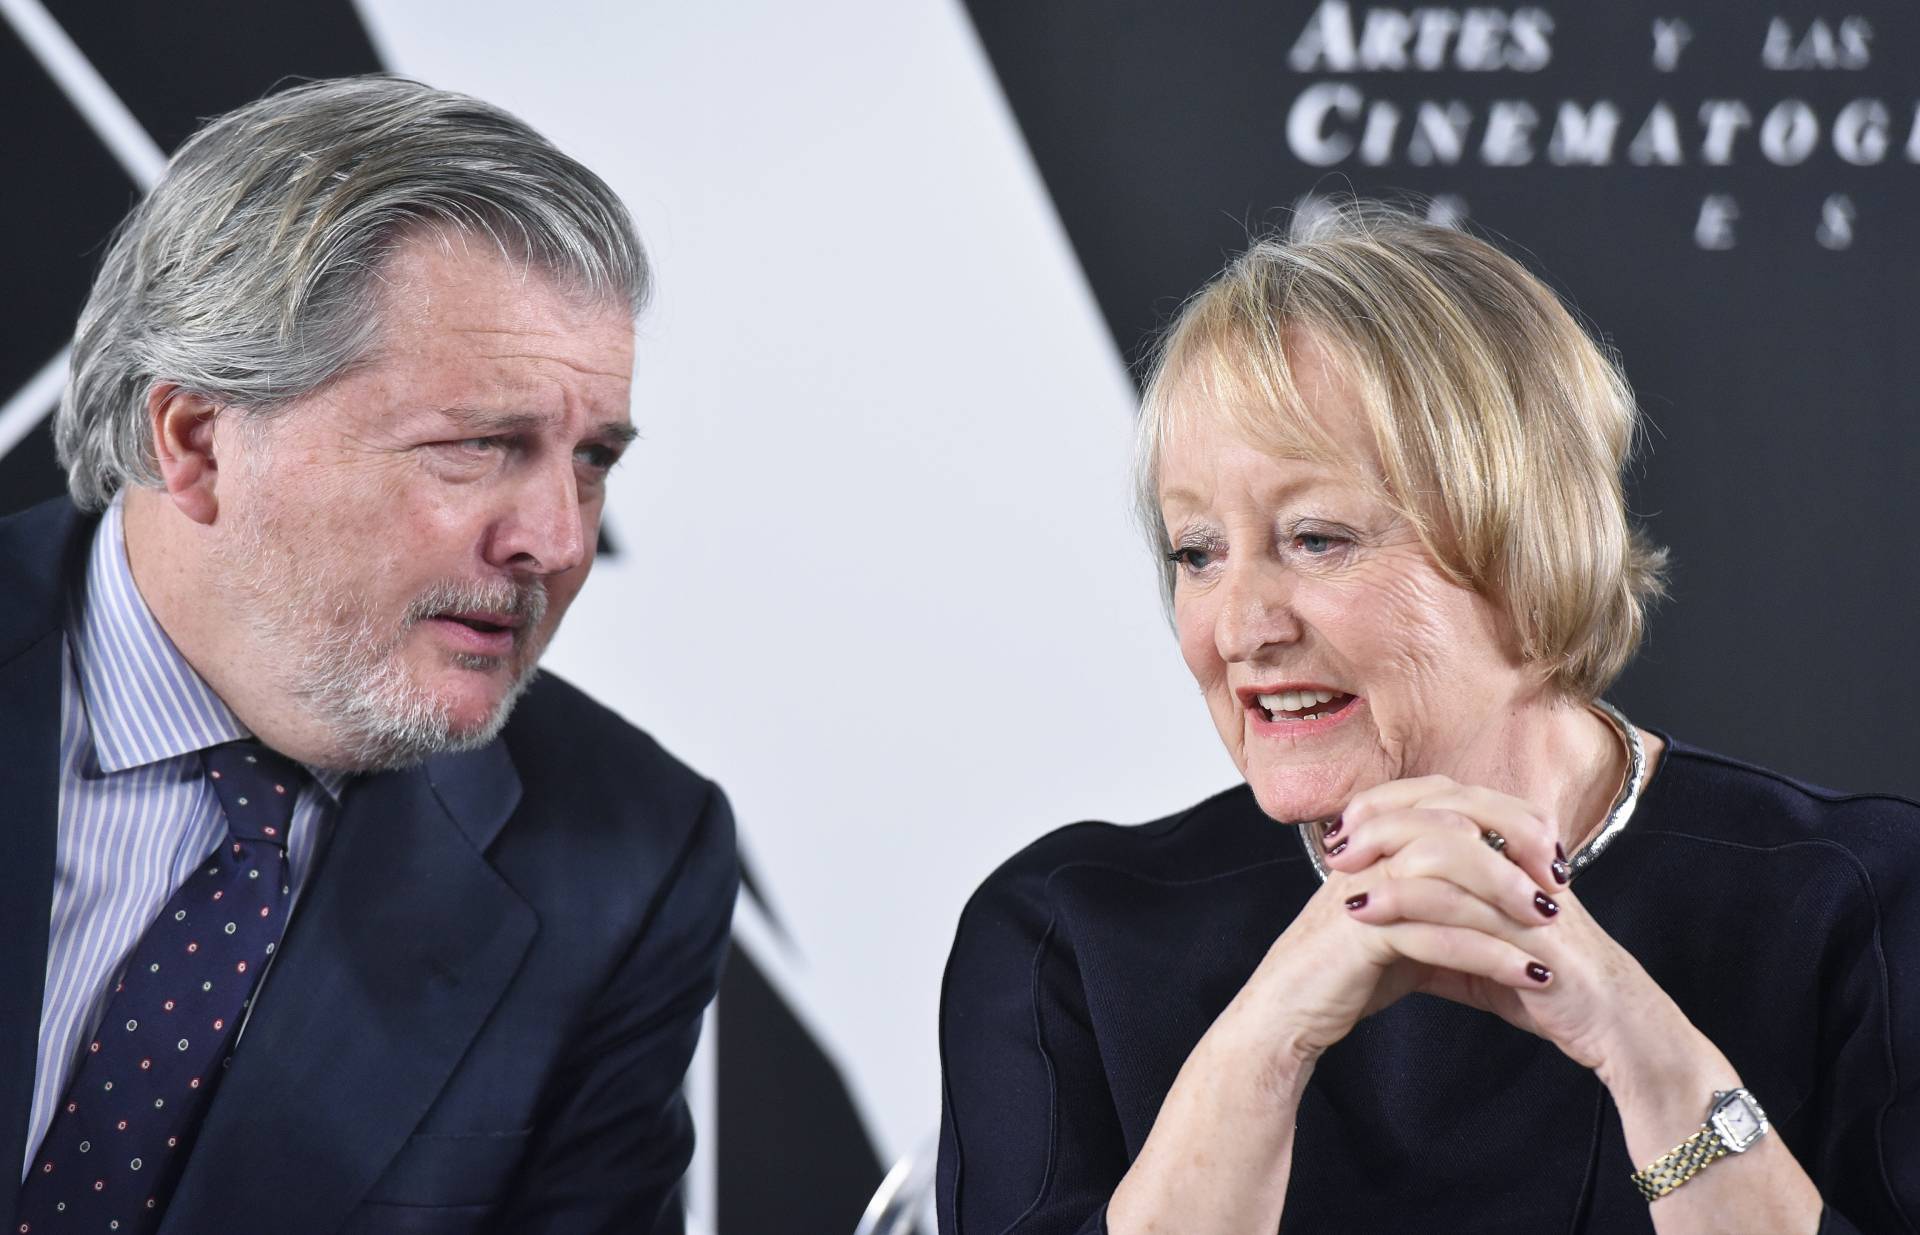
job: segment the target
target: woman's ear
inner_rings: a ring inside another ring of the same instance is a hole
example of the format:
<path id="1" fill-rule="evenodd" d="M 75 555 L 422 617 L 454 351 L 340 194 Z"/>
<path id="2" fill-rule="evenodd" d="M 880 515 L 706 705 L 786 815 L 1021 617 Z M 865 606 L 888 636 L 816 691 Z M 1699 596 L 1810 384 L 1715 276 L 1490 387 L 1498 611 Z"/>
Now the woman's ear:
<path id="1" fill-rule="evenodd" d="M 218 465 L 214 445 L 214 421 L 221 408 L 206 397 L 171 383 L 160 383 L 149 391 L 147 402 L 153 452 L 166 493 L 183 515 L 201 524 L 212 524 L 219 508 L 216 492 Z"/>

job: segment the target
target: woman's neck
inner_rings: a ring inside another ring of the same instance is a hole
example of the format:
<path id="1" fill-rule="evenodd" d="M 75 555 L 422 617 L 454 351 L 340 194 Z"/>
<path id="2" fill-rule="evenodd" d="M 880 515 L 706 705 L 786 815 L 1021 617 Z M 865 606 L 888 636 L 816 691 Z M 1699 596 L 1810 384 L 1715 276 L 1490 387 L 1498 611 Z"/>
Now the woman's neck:
<path id="1" fill-rule="evenodd" d="M 1624 740 L 1612 723 L 1585 703 L 1556 698 L 1540 700 L 1515 711 L 1501 738 L 1499 782 L 1488 785 L 1546 810 L 1568 855 L 1599 830 L 1621 790 L 1629 761 Z"/>

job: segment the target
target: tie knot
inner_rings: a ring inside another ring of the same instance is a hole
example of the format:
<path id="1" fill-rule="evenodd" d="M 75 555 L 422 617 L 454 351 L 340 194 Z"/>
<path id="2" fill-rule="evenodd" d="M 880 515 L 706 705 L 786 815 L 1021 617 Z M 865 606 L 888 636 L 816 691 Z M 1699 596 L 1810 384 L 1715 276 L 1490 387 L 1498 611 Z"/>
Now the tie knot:
<path id="1" fill-rule="evenodd" d="M 224 809 L 231 835 L 237 840 L 263 841 L 285 848 L 294 804 L 306 774 L 297 763 L 271 750 L 254 739 L 215 746 L 203 751 L 203 763 Z"/>

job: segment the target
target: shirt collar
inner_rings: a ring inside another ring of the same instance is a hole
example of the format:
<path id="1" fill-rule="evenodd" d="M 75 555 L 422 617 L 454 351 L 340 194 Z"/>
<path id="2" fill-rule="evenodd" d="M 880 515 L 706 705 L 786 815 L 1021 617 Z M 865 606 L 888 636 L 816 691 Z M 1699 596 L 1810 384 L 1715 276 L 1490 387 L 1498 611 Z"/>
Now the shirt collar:
<path id="1" fill-rule="evenodd" d="M 136 586 L 125 550 L 122 494 L 117 494 L 101 519 L 90 553 L 74 643 L 75 658 L 97 764 L 105 773 L 117 773 L 253 735 L 187 662 L 158 623 Z M 307 769 L 337 802 L 349 775 L 332 769 Z"/>

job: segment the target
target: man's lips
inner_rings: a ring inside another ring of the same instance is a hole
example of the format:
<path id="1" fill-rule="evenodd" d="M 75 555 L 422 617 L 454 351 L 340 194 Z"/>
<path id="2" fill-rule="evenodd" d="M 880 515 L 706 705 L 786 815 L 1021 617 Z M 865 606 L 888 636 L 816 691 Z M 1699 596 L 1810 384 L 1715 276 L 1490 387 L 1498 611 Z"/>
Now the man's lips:
<path id="1" fill-rule="evenodd" d="M 425 622 L 461 651 L 475 655 L 504 656 L 512 652 L 519 636 L 522 619 L 513 615 L 483 611 L 462 611 L 435 614 Z"/>
<path id="2" fill-rule="evenodd" d="M 488 610 L 461 610 L 447 612 L 435 615 L 436 617 L 461 623 L 485 631 L 500 628 L 517 628 L 522 625 L 522 618 L 513 614 Z"/>

